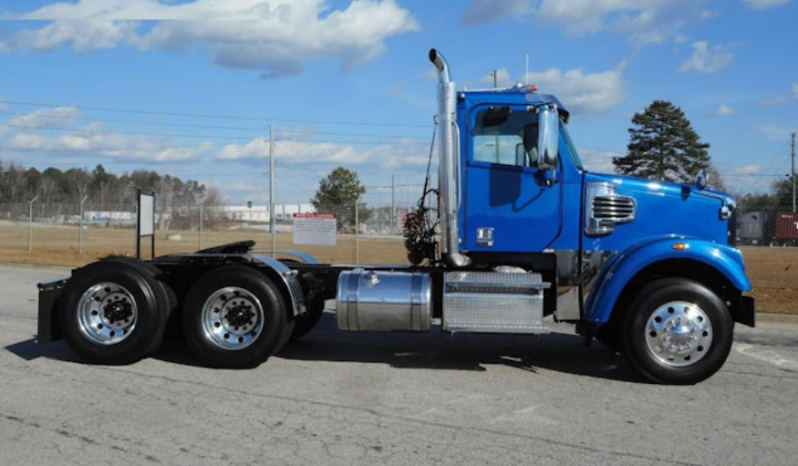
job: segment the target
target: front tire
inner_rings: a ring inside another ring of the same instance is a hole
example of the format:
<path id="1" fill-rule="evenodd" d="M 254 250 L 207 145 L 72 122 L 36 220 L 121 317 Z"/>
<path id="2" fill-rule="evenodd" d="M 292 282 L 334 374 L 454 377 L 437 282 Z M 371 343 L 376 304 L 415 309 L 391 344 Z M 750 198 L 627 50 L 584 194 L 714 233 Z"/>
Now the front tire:
<path id="1" fill-rule="evenodd" d="M 631 363 L 643 376 L 657 383 L 686 385 L 698 383 L 715 374 L 725 362 L 731 350 L 734 324 L 724 303 L 710 290 L 701 284 L 690 280 L 678 278 L 667 278 L 657 280 L 643 287 L 631 304 L 626 315 L 624 342 L 627 356 Z"/>
<path id="2" fill-rule="evenodd" d="M 203 363 L 214 367 L 237 368 L 254 368 L 265 361 L 283 345 L 290 334 L 287 328 L 285 303 L 274 282 L 264 274 L 250 267 L 239 265 L 228 265 L 210 271 L 200 278 L 189 290 L 183 313 L 183 328 L 188 344 Z"/>

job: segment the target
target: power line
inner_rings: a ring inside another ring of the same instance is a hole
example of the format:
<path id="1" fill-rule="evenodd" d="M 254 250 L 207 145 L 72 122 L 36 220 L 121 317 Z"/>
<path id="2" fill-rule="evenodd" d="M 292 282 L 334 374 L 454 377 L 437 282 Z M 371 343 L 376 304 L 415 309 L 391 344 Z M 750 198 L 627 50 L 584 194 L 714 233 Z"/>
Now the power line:
<path id="1" fill-rule="evenodd" d="M 227 136 L 215 136 L 203 135 L 183 134 L 139 131 L 111 130 L 90 129 L 85 128 L 46 127 L 11 124 L 0 124 L 0 127 L 19 129 L 30 129 L 38 131 L 57 131 L 96 134 L 116 134 L 146 136 L 162 136 L 188 138 L 196 138 L 217 139 L 241 141 L 247 141 L 247 138 Z"/>
<path id="2" fill-rule="evenodd" d="M 83 117 L 79 116 L 59 115 L 50 114 L 48 115 L 40 115 L 43 120 L 62 120 L 70 122 L 79 121 L 98 123 L 110 123 L 130 125 L 155 126 L 201 129 L 208 129 L 226 131 L 244 131 L 263 132 L 263 127 L 243 126 L 231 126 L 211 125 L 180 123 L 173 123 L 149 120 L 127 120 Z M 356 137 L 373 137 L 403 139 L 426 139 L 426 137 L 406 135 L 407 134 L 384 134 L 339 132 L 312 130 L 281 129 L 280 134 L 311 135 L 326 135 Z M 46 127 L 20 125 L 13 127 L 36 129 L 46 129 Z M 16 112 L 2 111 L 0 115 L 19 116 Z M 9 128 L 12 124 L 6 123 Z"/>
<path id="3" fill-rule="evenodd" d="M 385 127 L 429 128 L 430 125 L 399 123 L 362 122 L 344 121 L 320 120 L 259 117 L 211 114 L 174 112 L 128 109 L 105 107 L 99 107 L 75 105 L 63 105 L 40 103 L 5 100 L 0 100 L 0 104 L 53 108 L 68 107 L 85 110 L 124 113 L 161 116 L 232 120 L 245 121 L 272 122 L 285 122 L 330 125 L 343 125 Z"/>

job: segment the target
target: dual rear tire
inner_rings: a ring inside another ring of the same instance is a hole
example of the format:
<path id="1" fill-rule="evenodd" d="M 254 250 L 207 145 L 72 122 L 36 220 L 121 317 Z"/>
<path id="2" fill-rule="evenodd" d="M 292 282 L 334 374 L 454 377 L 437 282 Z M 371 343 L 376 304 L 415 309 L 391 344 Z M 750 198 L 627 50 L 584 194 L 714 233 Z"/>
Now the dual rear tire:
<path id="1" fill-rule="evenodd" d="M 99 261 L 77 270 L 65 286 L 60 299 L 60 327 L 65 340 L 76 355 L 86 362 L 97 364 L 131 364 L 154 352 L 162 343 L 170 314 L 176 303 L 173 291 L 158 279 L 161 270 L 149 264 L 128 259 L 115 258 Z"/>
<path id="2" fill-rule="evenodd" d="M 192 285 L 187 296 L 183 313 L 183 328 L 188 344 L 203 363 L 215 367 L 240 368 L 256 367 L 282 348 L 291 336 L 294 322 L 287 319 L 287 308 L 283 298 L 273 281 L 259 271 L 243 265 L 228 265 L 208 272 Z"/>
<path id="3" fill-rule="evenodd" d="M 129 259 L 116 258 L 99 261 L 76 270 L 66 284 L 60 298 L 59 327 L 70 348 L 83 361 L 94 364 L 113 365 L 132 364 L 156 351 L 163 341 L 169 319 L 177 304 L 177 298 L 171 288 L 160 280 L 161 270 L 149 263 Z M 215 367 L 241 368 L 254 367 L 265 361 L 285 345 L 294 332 L 295 319 L 289 320 L 284 299 L 274 282 L 260 271 L 241 265 L 228 265 L 211 270 L 197 280 L 188 291 L 183 307 L 182 326 L 188 344 L 203 364 Z"/>

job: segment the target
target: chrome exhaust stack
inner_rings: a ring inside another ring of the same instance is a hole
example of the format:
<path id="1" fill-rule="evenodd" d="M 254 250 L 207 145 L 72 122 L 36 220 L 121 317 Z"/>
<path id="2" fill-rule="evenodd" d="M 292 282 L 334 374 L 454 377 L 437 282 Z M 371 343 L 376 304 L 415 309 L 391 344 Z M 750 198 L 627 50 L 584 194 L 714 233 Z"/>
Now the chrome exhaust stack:
<path id="1" fill-rule="evenodd" d="M 440 128 L 439 155 L 439 218 L 442 240 L 442 253 L 444 261 L 450 266 L 461 267 L 469 265 L 471 261 L 467 256 L 459 253 L 459 237 L 457 215 L 460 204 L 460 185 L 459 132 L 456 119 L 456 96 L 455 83 L 450 80 L 449 68 L 444 57 L 436 49 L 431 49 L 429 53 L 429 59 L 435 65 L 439 76 L 438 99 L 438 124 Z"/>

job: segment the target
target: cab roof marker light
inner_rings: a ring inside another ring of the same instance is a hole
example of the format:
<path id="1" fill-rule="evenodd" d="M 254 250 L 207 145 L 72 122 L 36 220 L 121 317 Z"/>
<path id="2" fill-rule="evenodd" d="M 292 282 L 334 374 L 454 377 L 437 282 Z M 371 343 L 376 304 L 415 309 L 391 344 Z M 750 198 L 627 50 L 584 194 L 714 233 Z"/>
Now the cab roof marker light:
<path id="1" fill-rule="evenodd" d="M 683 251 L 689 249 L 690 246 L 689 243 L 677 242 L 679 243 L 674 243 L 672 246 L 673 249 L 679 251 Z"/>

